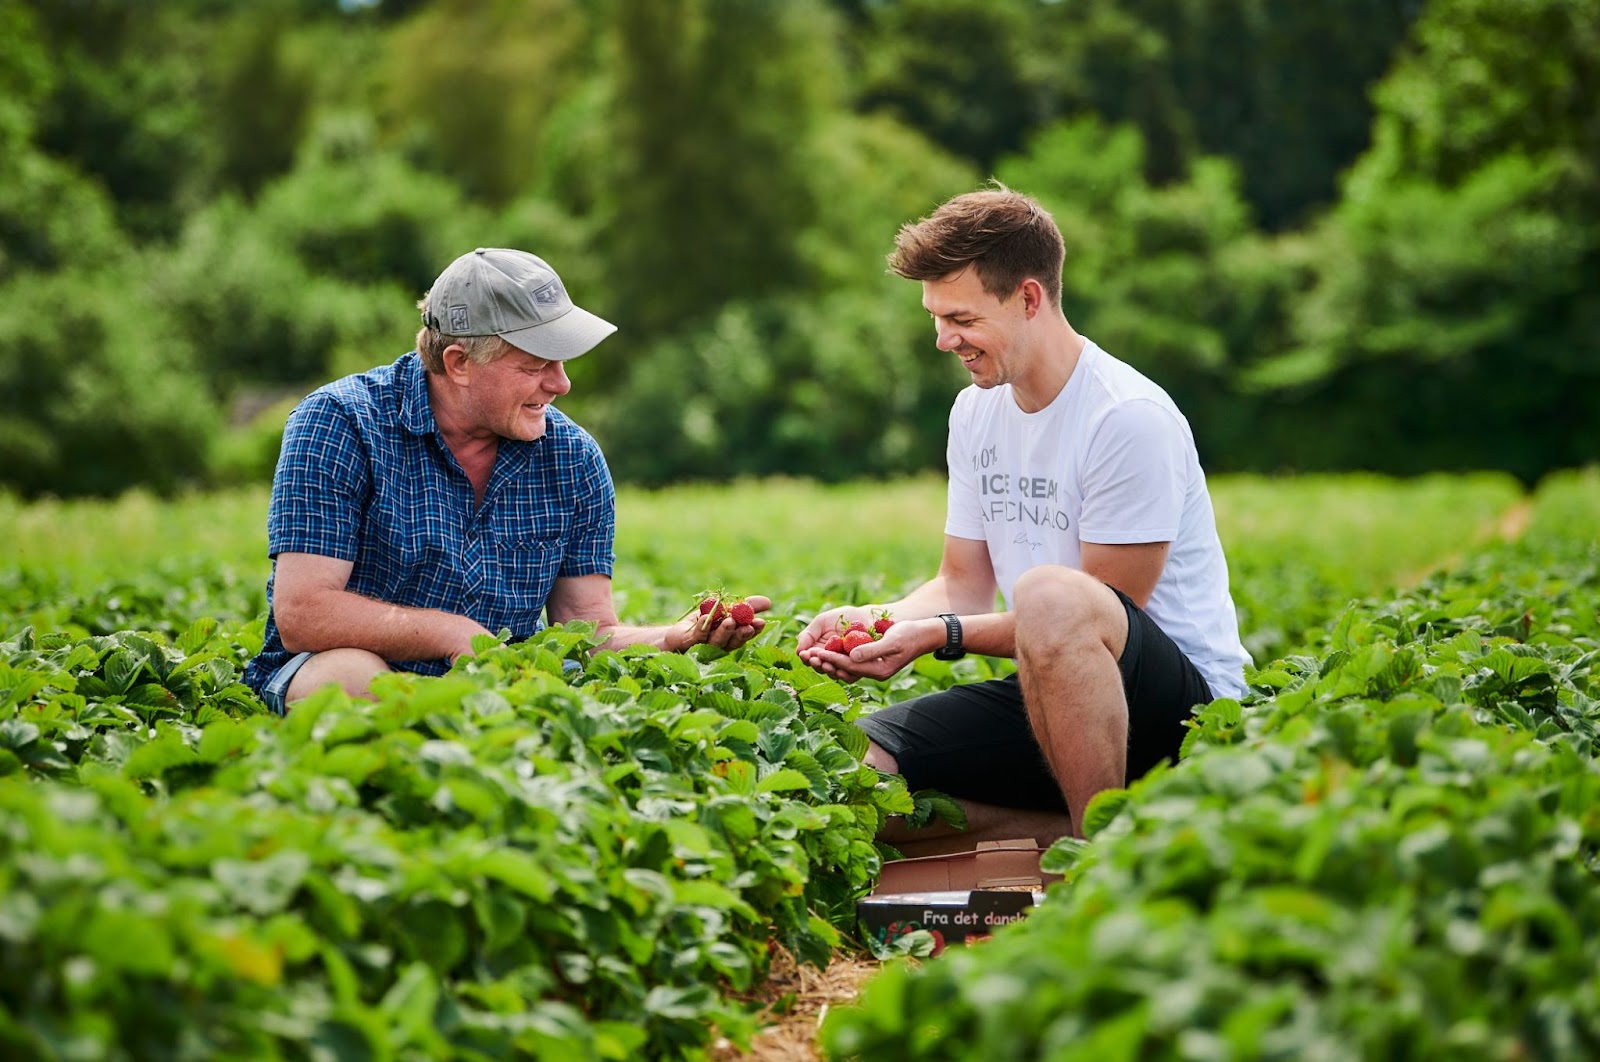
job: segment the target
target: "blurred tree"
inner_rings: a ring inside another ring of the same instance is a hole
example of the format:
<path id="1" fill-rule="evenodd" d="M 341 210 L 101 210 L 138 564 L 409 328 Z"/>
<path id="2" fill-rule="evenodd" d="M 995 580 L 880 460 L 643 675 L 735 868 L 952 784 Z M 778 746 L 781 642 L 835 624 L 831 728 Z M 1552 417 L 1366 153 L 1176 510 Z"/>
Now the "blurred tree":
<path id="1" fill-rule="evenodd" d="M 1271 253 L 1251 228 L 1235 165 L 1218 157 L 1195 160 L 1188 179 L 1155 187 L 1145 181 L 1144 139 L 1133 125 L 1109 127 L 1092 117 L 1056 123 L 1034 138 L 1025 154 L 1001 160 L 997 172 L 1003 182 L 1039 198 L 1054 216 L 1066 242 L 1062 309 L 1077 328 L 1116 356 L 1138 367 L 1174 395 L 1210 457 L 1226 456 L 1212 445 L 1226 437 L 1233 410 L 1231 383 L 1240 366 L 1261 355 L 1259 330 L 1269 324 L 1288 293 L 1279 287 L 1278 270 L 1261 264 Z"/>
<path id="2" fill-rule="evenodd" d="M 590 363 L 598 371 L 566 401 L 601 440 L 618 477 L 648 483 L 785 473 L 832 480 L 942 468 L 948 408 L 965 375 L 948 355 L 940 355 L 916 285 L 888 274 L 884 262 L 898 227 L 977 183 L 971 169 L 885 116 L 834 115 L 826 124 L 813 171 L 820 185 L 838 191 L 818 204 L 819 217 L 795 238 L 817 280 L 805 290 L 757 299 L 735 299 L 681 331 L 634 338 L 632 370 L 624 376 L 614 370 L 619 351 L 602 349 Z"/>
<path id="3" fill-rule="evenodd" d="M 321 382 L 338 366 L 366 368 L 392 359 L 409 347 L 418 323 L 414 303 L 448 261 L 497 235 L 489 213 L 466 202 L 459 188 L 440 175 L 422 172 L 359 136 L 321 132 L 310 140 L 332 154 L 308 150 L 295 170 L 265 186 L 253 209 L 228 196 L 192 216 L 181 238 L 152 281 L 153 299 L 171 312 L 182 334 L 196 345 L 216 392 L 224 397 L 245 381 L 290 384 Z"/>
<path id="4" fill-rule="evenodd" d="M 76 0 L 70 3 L 30 0 L 54 73 L 53 90 L 37 105 L 38 146 L 101 181 L 115 206 L 119 223 L 138 239 L 172 236 L 181 223 L 181 215 L 208 182 L 212 168 L 201 77 L 207 26 L 188 17 L 183 5 L 145 5 L 106 0 Z"/>
<path id="5" fill-rule="evenodd" d="M 216 33 L 217 43 L 213 56 L 215 91 L 209 94 L 209 107 L 219 160 L 218 179 L 224 185 L 252 197 L 268 179 L 291 168 L 306 127 L 311 99 L 310 80 L 286 58 L 286 29 L 294 24 L 283 16 L 281 3 L 249 8 Z"/>
<path id="6" fill-rule="evenodd" d="M 1338 175 L 1366 149 L 1373 112 L 1368 91 L 1389 67 L 1423 0 L 1304 0 L 1298 3 L 1275 3 L 1270 0 L 1116 0 L 1121 11 L 1158 34 L 1164 46 L 1144 51 L 1137 62 L 1115 66 L 1099 61 L 1099 48 L 1085 55 L 1091 63 L 1092 106 L 1109 121 L 1134 120 L 1154 145 L 1176 148 L 1176 154 L 1155 156 L 1147 174 L 1157 182 L 1180 176 L 1190 160 L 1201 155 L 1221 155 L 1235 160 L 1243 177 L 1243 190 L 1259 222 L 1274 231 L 1304 222 L 1308 212 L 1336 200 Z M 1072 4 L 1055 6 L 1065 18 Z M 1127 51 L 1106 53 L 1120 59 Z"/>
<path id="7" fill-rule="evenodd" d="M 833 105 L 838 82 L 828 13 L 813 0 L 773 5 L 760 0 L 617 0 L 612 66 L 611 153 L 603 180 L 599 238 L 608 262 L 618 325 L 645 333 L 680 330 L 734 298 L 757 298 L 804 287 L 812 278 L 798 237 L 815 220 L 822 191 L 812 173 L 819 119 Z"/>
<path id="8" fill-rule="evenodd" d="M 1552 159 L 1563 173 L 1559 192 L 1566 202 L 1593 205 L 1600 192 L 1600 7 L 1590 0 L 1432 0 L 1415 36 L 1413 50 L 1376 91 L 1380 115 L 1375 131 L 1376 149 L 1363 163 L 1362 183 L 1405 173 L 1423 177 L 1447 187 L 1467 181 L 1480 168 L 1502 155 L 1517 154 Z"/>
<path id="9" fill-rule="evenodd" d="M 215 409 L 192 362 L 193 351 L 175 332 L 169 320 L 144 297 L 140 267 L 132 263 L 114 268 L 100 266 L 25 276 L 0 289 L 0 482 L 26 495 L 112 495 L 139 484 L 168 492 L 198 480 L 206 465 L 209 442 L 217 423 Z"/>
<path id="10" fill-rule="evenodd" d="M 582 82 L 594 48 L 589 9 L 575 0 L 437 0 L 419 9 L 393 32 L 389 60 L 389 98 L 400 122 L 410 128 L 404 142 L 415 157 L 459 183 L 468 195 L 501 206 L 534 182 L 542 163 L 538 149 L 546 124 L 562 99 Z"/>
<path id="11" fill-rule="evenodd" d="M 111 205 L 102 191 L 69 164 L 47 156 L 35 144 L 37 108 L 54 92 L 54 66 L 36 27 L 33 11 L 16 0 L 0 0 L 0 283 L 28 270 L 53 271 L 74 262 L 87 264 L 108 261 L 126 253 L 126 244 L 116 225 Z"/>
<path id="12" fill-rule="evenodd" d="M 1600 423 L 1592 415 L 1593 396 L 1600 393 L 1600 115 L 1600 6 L 1586 0 L 1434 0 L 1417 25 L 1413 48 L 1381 86 L 1375 146 L 1352 171 L 1341 206 L 1315 234 L 1314 285 L 1295 308 L 1293 352 L 1262 364 L 1248 379 L 1278 403 L 1275 449 L 1316 467 L 1374 466 L 1393 471 L 1503 467 L 1530 481 L 1552 468 L 1588 462 L 1600 451 Z"/>
<path id="13" fill-rule="evenodd" d="M 861 49 L 862 70 L 858 104 L 864 111 L 883 110 L 922 132 L 940 146 L 987 166 L 1003 152 L 1019 149 L 1027 132 L 1041 116 L 1025 59 L 1032 26 L 1029 0 L 991 0 L 982 4 L 968 0 L 901 0 L 871 8 L 870 42 Z"/>
<path id="14" fill-rule="evenodd" d="M 1128 122 L 1140 128 L 1145 143 L 1144 176 L 1156 184 L 1183 179 L 1192 160 L 1213 154 L 1236 161 L 1254 216 L 1271 229 L 1287 228 L 1336 197 L 1336 176 L 1365 148 L 1372 110 L 1366 94 L 1400 45 L 1421 0 L 1314 0 L 1293 4 L 1241 0 L 886 0 L 866 6 L 871 24 L 860 50 L 862 108 L 886 108 L 939 143 L 989 168 L 1002 155 L 1021 150 L 1027 136 L 1060 117 L 1094 114 L 1113 124 Z"/>

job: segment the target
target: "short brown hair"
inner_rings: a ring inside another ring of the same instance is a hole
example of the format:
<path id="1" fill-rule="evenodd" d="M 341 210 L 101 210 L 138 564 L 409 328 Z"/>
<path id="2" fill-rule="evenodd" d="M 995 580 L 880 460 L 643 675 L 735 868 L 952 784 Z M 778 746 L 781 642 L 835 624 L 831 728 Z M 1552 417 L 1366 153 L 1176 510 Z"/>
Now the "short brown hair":
<path id="1" fill-rule="evenodd" d="M 1060 304 L 1064 241 L 1051 215 L 1035 200 L 996 183 L 996 187 L 959 195 L 945 202 L 929 216 L 901 227 L 888 260 L 891 271 L 910 280 L 936 280 L 974 264 L 985 292 L 1000 299 L 1008 299 L 1028 276 L 1038 280 L 1055 303 Z"/>

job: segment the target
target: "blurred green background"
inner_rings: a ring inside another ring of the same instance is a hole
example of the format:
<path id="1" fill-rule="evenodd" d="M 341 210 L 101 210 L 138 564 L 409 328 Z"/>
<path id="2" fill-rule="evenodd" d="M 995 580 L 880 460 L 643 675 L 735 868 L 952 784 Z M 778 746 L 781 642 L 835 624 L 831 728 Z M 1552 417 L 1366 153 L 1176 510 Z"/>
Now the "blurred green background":
<path id="1" fill-rule="evenodd" d="M 940 469 L 948 402 L 965 377 L 936 350 L 914 286 L 884 273 L 895 229 L 992 176 L 1045 201 L 1069 239 L 1064 309 L 1078 329 L 1164 384 L 1187 413 L 1212 472 L 1506 470 L 1525 482 L 1600 457 L 1600 6 L 1595 0 L 802 0 L 165 0 L 0 0 L 0 485 L 24 497 L 234 485 L 268 480 L 285 411 L 311 387 L 410 350 L 417 298 L 447 261 L 477 245 L 525 247 L 555 264 L 579 302 L 621 325 L 619 335 L 571 367 L 576 390 L 562 405 L 600 438 L 618 479 L 642 485 L 784 473 L 837 481 Z"/>

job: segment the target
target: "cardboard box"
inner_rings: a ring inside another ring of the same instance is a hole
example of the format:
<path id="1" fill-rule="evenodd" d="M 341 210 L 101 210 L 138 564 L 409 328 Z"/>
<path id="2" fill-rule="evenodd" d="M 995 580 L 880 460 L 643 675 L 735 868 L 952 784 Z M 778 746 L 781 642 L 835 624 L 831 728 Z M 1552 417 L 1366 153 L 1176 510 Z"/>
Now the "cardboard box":
<path id="1" fill-rule="evenodd" d="M 1059 876 L 1042 874 L 1038 863 L 1043 851 L 1032 839 L 980 842 L 972 851 L 886 862 L 876 888 L 856 906 L 862 934 L 881 947 L 919 928 L 934 935 L 936 955 L 949 943 L 966 941 L 989 935 L 998 926 L 1022 919 L 1043 897 L 1043 885 Z"/>

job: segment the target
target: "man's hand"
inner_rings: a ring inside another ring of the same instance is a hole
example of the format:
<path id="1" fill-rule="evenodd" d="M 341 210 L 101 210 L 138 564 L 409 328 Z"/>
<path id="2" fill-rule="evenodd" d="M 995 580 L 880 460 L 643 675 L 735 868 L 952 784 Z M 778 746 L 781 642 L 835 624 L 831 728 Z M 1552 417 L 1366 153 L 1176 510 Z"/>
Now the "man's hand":
<path id="1" fill-rule="evenodd" d="M 808 664 L 812 663 L 808 650 L 820 650 L 830 636 L 841 632 L 844 627 L 853 622 L 859 622 L 870 626 L 874 618 L 874 609 L 882 610 L 882 606 L 842 606 L 824 612 L 813 618 L 797 638 L 796 653 Z"/>
<path id="2" fill-rule="evenodd" d="M 857 646 L 847 654 L 830 652 L 817 643 L 797 652 L 803 661 L 816 670 L 840 681 L 851 682 L 860 678 L 887 679 L 922 655 L 944 643 L 944 625 L 939 619 L 898 620 L 876 640 Z"/>
<path id="3" fill-rule="evenodd" d="M 718 624 L 713 625 L 707 622 L 708 617 L 695 610 L 675 625 L 673 641 L 668 646 L 680 652 L 696 644 L 707 643 L 729 652 L 742 647 L 761 632 L 767 623 L 758 614 L 770 610 L 771 602 L 766 596 L 753 595 L 744 599 L 758 615 L 748 624 L 740 625 L 730 613 Z"/>

